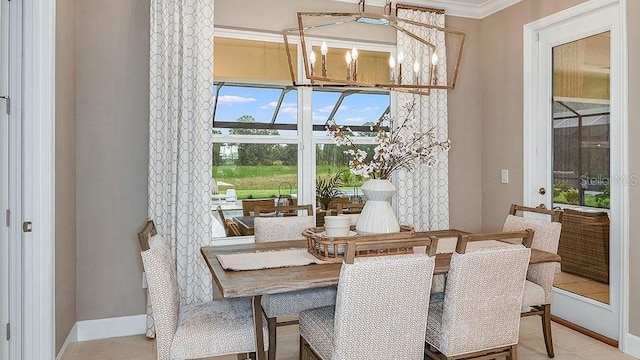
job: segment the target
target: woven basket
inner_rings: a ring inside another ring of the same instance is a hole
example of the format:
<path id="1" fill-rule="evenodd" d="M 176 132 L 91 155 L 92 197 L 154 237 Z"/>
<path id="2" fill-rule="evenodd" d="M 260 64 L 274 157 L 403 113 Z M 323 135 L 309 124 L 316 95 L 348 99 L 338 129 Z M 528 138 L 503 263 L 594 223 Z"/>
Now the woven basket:
<path id="1" fill-rule="evenodd" d="M 559 243 L 558 252 L 562 259 L 561 264 L 561 271 L 574 274 L 604 283 L 609 283 L 609 218 L 607 212 L 584 212 L 565 208 L 562 220 L 562 229 Z"/>
<path id="2" fill-rule="evenodd" d="M 324 233 L 324 227 L 319 227 L 306 229 L 302 234 L 308 239 L 308 252 L 321 260 L 331 262 L 342 262 L 346 248 L 347 241 L 362 241 L 385 240 L 408 239 L 415 237 L 415 232 L 412 226 L 401 225 L 400 232 L 370 235 L 358 235 L 339 237 L 327 237 Z M 413 253 L 413 248 L 393 248 L 387 250 L 383 253 L 375 252 L 360 252 L 355 255 L 359 257 L 366 256 L 395 255 L 400 254 Z M 352 225 L 350 230 L 355 231 L 355 225 Z"/>

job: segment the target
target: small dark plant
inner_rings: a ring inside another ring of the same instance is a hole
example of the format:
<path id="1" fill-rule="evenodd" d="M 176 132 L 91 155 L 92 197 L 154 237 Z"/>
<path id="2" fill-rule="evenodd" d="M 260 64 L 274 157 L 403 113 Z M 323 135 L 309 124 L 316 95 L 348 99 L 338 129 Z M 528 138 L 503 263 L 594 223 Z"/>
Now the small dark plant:
<path id="1" fill-rule="evenodd" d="M 332 200 L 341 196 L 342 192 L 338 188 L 341 184 L 341 178 L 343 171 L 342 171 L 326 178 L 317 177 L 316 186 L 316 196 L 318 201 L 321 205 L 321 208 L 325 210 L 327 209 L 329 204 Z"/>

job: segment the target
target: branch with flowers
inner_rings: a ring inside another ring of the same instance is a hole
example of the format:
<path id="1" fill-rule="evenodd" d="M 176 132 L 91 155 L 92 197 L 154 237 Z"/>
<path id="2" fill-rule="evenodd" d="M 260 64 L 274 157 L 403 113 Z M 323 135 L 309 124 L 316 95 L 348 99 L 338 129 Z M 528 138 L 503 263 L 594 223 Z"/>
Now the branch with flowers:
<path id="1" fill-rule="evenodd" d="M 326 128 L 338 146 L 344 146 L 348 148 L 343 152 L 353 157 L 349 162 L 350 171 L 355 174 L 376 179 L 389 179 L 394 171 L 401 169 L 409 171 L 413 170 L 419 165 L 426 165 L 430 167 L 437 163 L 437 150 L 448 151 L 450 147 L 450 140 L 436 141 L 434 127 L 425 132 L 421 132 L 418 128 L 413 113 L 415 103 L 410 103 L 405 106 L 407 115 L 394 129 L 394 119 L 387 114 L 377 121 L 370 129 L 376 133 L 375 139 L 376 145 L 371 160 L 367 160 L 367 152 L 357 147 L 352 139 L 351 130 L 347 127 L 337 125 L 334 121 L 329 122 Z M 390 129 L 391 134 L 385 130 Z M 387 122 L 390 126 L 384 126 Z"/>

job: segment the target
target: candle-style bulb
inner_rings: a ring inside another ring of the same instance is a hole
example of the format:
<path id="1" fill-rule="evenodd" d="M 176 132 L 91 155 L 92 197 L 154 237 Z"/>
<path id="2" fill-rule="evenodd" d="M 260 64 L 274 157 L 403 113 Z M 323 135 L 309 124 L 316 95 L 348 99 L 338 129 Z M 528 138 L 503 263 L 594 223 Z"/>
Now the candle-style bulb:
<path id="1" fill-rule="evenodd" d="M 420 65 L 418 61 L 419 60 L 415 60 L 413 67 L 414 72 L 417 73 L 420 71 Z"/>
<path id="2" fill-rule="evenodd" d="M 345 60 L 348 67 L 350 67 L 350 66 L 352 62 L 352 56 L 350 52 L 348 50 L 346 53 Z"/>
<path id="3" fill-rule="evenodd" d="M 321 54 L 323 55 L 327 55 L 328 51 L 328 47 L 326 41 L 323 41 L 321 45 Z"/>
<path id="4" fill-rule="evenodd" d="M 404 53 L 402 52 L 401 51 L 398 55 L 398 64 L 402 64 L 404 61 Z"/>
<path id="5" fill-rule="evenodd" d="M 352 57 L 353 61 L 357 61 L 358 59 L 358 52 L 356 48 L 354 46 L 351 51 L 351 59 Z"/>
<path id="6" fill-rule="evenodd" d="M 389 59 L 389 67 L 392 69 L 394 69 L 396 64 L 394 57 L 391 55 Z"/>
<path id="7" fill-rule="evenodd" d="M 314 65 L 316 61 L 316 56 L 314 51 L 311 51 L 309 55 L 309 60 L 312 66 L 313 65 Z"/>
<path id="8" fill-rule="evenodd" d="M 437 53 L 434 52 L 431 58 L 431 62 L 434 66 L 438 64 L 439 60 L 439 58 L 437 54 Z"/>

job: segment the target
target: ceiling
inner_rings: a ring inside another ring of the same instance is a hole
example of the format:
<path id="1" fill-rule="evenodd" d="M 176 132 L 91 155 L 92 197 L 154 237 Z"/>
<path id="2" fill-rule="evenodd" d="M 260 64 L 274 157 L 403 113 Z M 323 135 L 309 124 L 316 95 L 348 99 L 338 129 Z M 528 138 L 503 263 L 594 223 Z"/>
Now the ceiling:
<path id="1" fill-rule="evenodd" d="M 448 15 L 472 18 L 480 19 L 492 14 L 505 8 L 521 1 L 522 0 L 400 0 L 398 1 L 393 1 L 394 4 L 398 2 L 406 4 L 445 9 Z M 379 6 L 384 6 L 387 0 L 366 0 L 366 5 Z M 358 0 L 337 0 L 343 2 L 358 3 Z"/>

